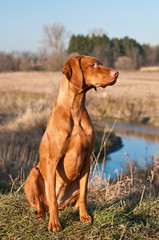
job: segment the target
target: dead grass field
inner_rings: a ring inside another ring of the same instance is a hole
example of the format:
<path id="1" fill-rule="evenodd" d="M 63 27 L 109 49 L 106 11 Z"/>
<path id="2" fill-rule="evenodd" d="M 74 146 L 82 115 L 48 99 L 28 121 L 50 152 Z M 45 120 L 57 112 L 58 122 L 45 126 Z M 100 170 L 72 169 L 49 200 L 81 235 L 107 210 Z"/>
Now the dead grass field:
<path id="1" fill-rule="evenodd" d="M 40 93 L 50 93 L 54 92 L 56 87 L 59 87 L 60 82 L 62 73 L 44 72 L 13 72 L 15 73 L 10 72 L 8 73 L 0 73 L 0 90 L 9 91 L 16 91 L 14 90 L 22 91 Z"/>
<path id="2" fill-rule="evenodd" d="M 112 119 L 118 117 L 121 121 L 147 123 L 157 126 L 159 126 L 159 72 L 142 72 L 138 71 L 126 72 L 121 71 L 117 82 L 114 86 L 103 89 L 98 89 L 96 93 L 94 90 L 89 91 L 87 95 L 87 104 L 88 110 L 92 117 L 100 119 L 110 118 Z M 23 117 L 26 122 L 27 116 L 32 115 L 32 120 L 35 113 L 36 114 L 35 118 L 42 117 L 43 115 L 48 116 L 50 110 L 54 104 L 56 99 L 62 75 L 60 72 L 52 73 L 54 72 L 18 72 L 12 73 L 0 73 L 0 124 L 4 127 L 9 127 L 10 129 L 13 122 L 9 124 L 9 119 L 14 120 L 14 124 L 13 128 L 17 127 L 15 123 L 15 115 L 19 124 Z M 40 116 L 37 115 L 40 111 Z"/>
<path id="3" fill-rule="evenodd" d="M 153 97 L 159 98 L 159 72 L 147 72 L 133 71 L 127 72 L 121 71 L 117 83 L 113 87 L 109 87 L 105 89 L 98 90 L 94 97 L 102 94 L 102 97 L 107 96 L 131 98 L 142 98 Z M 0 73 L 0 91 L 5 90 L 5 91 L 9 90 L 13 91 L 17 90 L 21 91 L 51 93 L 57 91 L 61 80 L 62 74 L 59 72 L 16 72 L 14 73 L 11 72 L 7 73 Z"/>

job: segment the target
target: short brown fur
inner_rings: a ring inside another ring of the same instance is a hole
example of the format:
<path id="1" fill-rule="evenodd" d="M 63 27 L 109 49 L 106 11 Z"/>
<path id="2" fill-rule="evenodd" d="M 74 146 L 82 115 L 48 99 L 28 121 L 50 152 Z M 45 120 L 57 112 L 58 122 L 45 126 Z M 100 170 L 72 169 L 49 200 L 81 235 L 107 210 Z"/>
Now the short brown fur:
<path id="1" fill-rule="evenodd" d="M 58 215 L 58 210 L 69 204 L 75 204 L 79 208 L 80 220 L 83 222 L 91 222 L 92 220 L 87 211 L 86 202 L 87 183 L 88 181 L 90 166 L 90 157 L 94 147 L 95 137 L 94 130 L 89 116 L 85 107 L 85 96 L 87 91 L 92 88 L 103 87 L 114 84 L 118 76 L 118 72 L 109 68 L 103 67 L 101 63 L 96 59 L 88 56 L 77 56 L 79 57 L 72 58 L 64 65 L 63 72 L 63 76 L 57 100 L 55 105 L 50 114 L 46 130 L 41 141 L 39 152 L 39 157 L 40 159 L 37 167 L 32 169 L 25 183 L 25 194 L 32 208 L 36 208 L 37 213 L 36 218 L 45 216 L 45 211 L 49 210 L 50 215 L 50 219 L 48 227 L 49 231 L 59 231 L 61 228 Z"/>

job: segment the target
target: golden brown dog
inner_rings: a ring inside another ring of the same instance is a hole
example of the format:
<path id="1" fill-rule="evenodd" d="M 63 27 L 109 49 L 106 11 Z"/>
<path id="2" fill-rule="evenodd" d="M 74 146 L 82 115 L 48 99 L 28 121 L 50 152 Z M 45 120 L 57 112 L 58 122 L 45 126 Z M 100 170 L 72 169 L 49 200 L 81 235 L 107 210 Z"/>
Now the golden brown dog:
<path id="1" fill-rule="evenodd" d="M 40 160 L 37 166 L 32 169 L 25 183 L 25 194 L 32 208 L 36 208 L 37 213 L 36 218 L 42 217 L 45 215 L 45 211 L 49 210 L 50 218 L 48 229 L 52 231 L 59 231 L 61 228 L 58 215 L 58 209 L 61 209 L 68 204 L 72 204 L 76 202 L 76 206 L 79 206 L 80 220 L 83 222 L 92 221 L 91 217 L 88 214 L 86 204 L 86 199 L 87 185 L 90 167 L 90 156 L 94 147 L 95 136 L 92 124 L 89 116 L 85 107 L 85 96 L 87 91 L 92 88 L 101 87 L 105 87 L 109 85 L 113 85 L 116 81 L 118 76 L 118 72 L 109 68 L 104 67 L 97 59 L 87 56 L 79 56 L 70 59 L 64 66 L 63 71 L 63 76 L 57 100 L 55 105 L 51 112 L 48 122 L 47 127 L 40 144 L 39 153 Z"/>

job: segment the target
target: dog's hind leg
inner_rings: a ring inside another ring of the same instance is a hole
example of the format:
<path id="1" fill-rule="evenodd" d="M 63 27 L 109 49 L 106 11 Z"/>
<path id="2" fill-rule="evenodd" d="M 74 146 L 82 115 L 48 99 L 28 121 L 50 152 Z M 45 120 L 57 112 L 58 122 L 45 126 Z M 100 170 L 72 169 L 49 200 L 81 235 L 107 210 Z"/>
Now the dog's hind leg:
<path id="1" fill-rule="evenodd" d="M 36 167 L 34 167 L 31 171 L 25 183 L 25 184 L 24 188 L 26 196 L 32 208 L 35 208 L 37 212 L 36 218 L 43 217 L 45 216 L 45 211 L 49 209 L 48 208 L 45 193 L 45 187 L 44 180 L 38 168 Z"/>
<path id="2" fill-rule="evenodd" d="M 65 206 L 70 205 L 75 205 L 77 208 L 78 204 L 75 204 L 78 202 L 79 196 L 79 176 L 76 180 L 65 186 L 64 186 L 61 188 L 57 197 L 58 207 L 59 210 L 64 208 Z"/>

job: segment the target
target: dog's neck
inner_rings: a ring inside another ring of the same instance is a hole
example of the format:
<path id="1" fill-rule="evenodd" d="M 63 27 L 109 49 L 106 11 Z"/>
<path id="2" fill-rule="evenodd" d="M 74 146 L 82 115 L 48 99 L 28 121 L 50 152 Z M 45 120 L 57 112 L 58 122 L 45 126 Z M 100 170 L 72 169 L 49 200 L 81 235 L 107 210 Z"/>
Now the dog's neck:
<path id="1" fill-rule="evenodd" d="M 83 90 L 78 88 L 73 84 L 63 75 L 57 100 L 57 103 L 61 105 L 62 107 L 67 109 L 71 114 L 73 118 L 74 121 L 78 121 L 78 119 L 80 119 L 83 112 L 85 108 L 85 92 L 81 91 Z"/>

